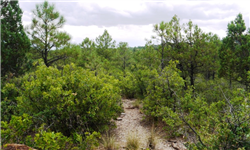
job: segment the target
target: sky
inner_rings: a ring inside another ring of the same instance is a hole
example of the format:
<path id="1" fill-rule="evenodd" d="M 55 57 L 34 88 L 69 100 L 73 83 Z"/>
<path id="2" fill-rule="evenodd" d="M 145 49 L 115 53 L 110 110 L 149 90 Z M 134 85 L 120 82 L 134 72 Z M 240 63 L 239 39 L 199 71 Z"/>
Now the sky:
<path id="1" fill-rule="evenodd" d="M 72 37 L 71 42 L 77 44 L 81 43 L 85 37 L 95 40 L 99 36 L 103 34 L 105 28 L 117 44 L 120 42 L 127 42 L 130 47 L 139 46 L 144 46 L 147 38 L 149 41 L 154 34 L 153 29 L 153 25 L 162 22 L 160 21 L 169 22 L 174 15 L 177 15 L 181 24 L 186 23 L 190 20 L 199 27 L 206 33 L 211 32 L 218 35 L 221 39 L 226 36 L 227 24 L 235 19 L 238 14 L 241 13 L 245 22 L 247 28 L 249 28 L 250 20 L 250 10 L 247 1 L 238 0 L 236 1 L 194 0 L 177 1 L 169 0 L 164 1 L 130 0 L 123 0 L 109 1 L 105 0 L 99 1 L 91 0 L 93 1 L 75 0 L 70 1 L 68 0 L 49 0 L 49 3 L 54 4 L 56 9 L 61 15 L 65 17 L 66 22 L 62 30 L 66 31 Z M 44 3 L 40 0 L 19 0 L 20 7 L 23 11 L 22 21 L 24 26 L 30 25 L 33 16 L 32 12 L 37 4 Z"/>

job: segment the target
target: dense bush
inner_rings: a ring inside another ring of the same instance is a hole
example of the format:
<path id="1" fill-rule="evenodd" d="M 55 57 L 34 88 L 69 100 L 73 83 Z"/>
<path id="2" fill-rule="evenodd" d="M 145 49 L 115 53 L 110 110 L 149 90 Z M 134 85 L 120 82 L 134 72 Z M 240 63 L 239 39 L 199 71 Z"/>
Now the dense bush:
<path id="1" fill-rule="evenodd" d="M 156 70 L 150 70 L 148 67 L 137 64 L 135 66 L 134 64 L 131 68 L 132 71 L 120 72 L 114 74 L 119 80 L 119 87 L 121 88 L 122 96 L 128 98 L 134 98 L 143 99 L 147 94 L 147 87 L 149 84 L 151 79 L 154 79 L 154 71 Z"/>
<path id="2" fill-rule="evenodd" d="M 180 99 L 177 111 L 175 112 L 171 109 L 167 107 L 162 108 L 160 112 L 160 116 L 164 118 L 162 120 L 167 124 L 168 133 L 175 136 L 181 134 L 188 138 L 192 143 L 187 144 L 189 149 L 234 149 L 243 148 L 247 149 L 250 145 L 250 129 L 249 116 L 250 112 L 249 105 L 250 104 L 249 97 L 249 93 L 248 93 L 241 89 L 233 90 L 233 92 L 229 94 L 225 94 L 222 90 L 221 94 L 225 97 L 220 100 L 216 102 L 208 103 L 206 99 L 200 96 L 196 97 L 193 96 L 192 89 L 191 89 L 182 97 Z"/>
<path id="3" fill-rule="evenodd" d="M 250 125 L 249 120 L 250 108 L 249 93 L 248 93 L 242 89 L 228 89 L 223 79 L 204 82 L 199 82 L 203 78 L 197 79 L 197 84 L 194 92 L 193 87 L 188 87 L 188 89 L 184 91 L 184 82 L 175 66 L 175 63 L 170 61 L 170 64 L 164 68 L 162 72 L 158 73 L 156 70 L 153 72 L 154 78 L 150 80 L 150 83 L 147 89 L 147 95 L 144 101 L 143 109 L 145 114 L 158 119 L 162 121 L 166 124 L 165 128 L 167 131 L 168 135 L 176 137 L 182 135 L 188 138 L 191 143 L 187 144 L 188 149 L 234 149 L 243 148 L 247 149 L 250 145 Z"/>
<path id="4" fill-rule="evenodd" d="M 127 42 L 121 42 L 116 46 L 114 41 L 109 34 L 107 30 L 95 40 L 85 38 L 81 44 L 68 44 L 69 34 L 63 33 L 55 36 L 52 32 L 47 36 L 50 40 L 46 39 L 42 42 L 33 35 L 31 40 L 33 46 L 29 53 L 22 53 L 22 57 L 16 57 L 16 63 L 4 56 L 5 72 L 1 78 L 1 146 L 10 143 L 20 143 L 39 149 L 93 149 L 98 146 L 101 135 L 109 127 L 111 120 L 116 118 L 121 111 L 121 96 L 125 98 L 138 98 L 133 105 L 139 109 L 141 100 L 143 104 L 142 111 L 148 118 L 163 122 L 168 135 L 174 137 L 185 137 L 188 141 L 186 145 L 188 149 L 236 149 L 241 150 L 250 148 L 250 88 L 249 53 L 250 29 L 246 32 L 245 24 L 240 13 L 235 20 L 228 24 L 228 36 L 220 41 L 218 36 L 212 33 L 205 33 L 198 26 L 193 24 L 191 20 L 186 24 L 180 26 L 180 20 L 176 15 L 168 22 L 163 22 L 154 25 L 154 35 L 147 42 L 145 46 L 136 48 L 129 47 Z M 38 14 L 47 14 L 49 5 L 45 0 L 43 9 L 43 4 L 37 7 Z M 36 18 L 28 33 L 37 33 Z M 6 41 L 13 41 L 13 37 L 6 33 Z M 43 22 L 46 34 L 49 24 Z M 6 42 L 2 42 L 7 51 L 12 53 L 13 49 L 6 49 Z M 37 60 L 42 55 L 45 65 Z M 1 1 L 2 5 L 7 5 L 9 1 Z M 65 23 L 63 16 L 58 23 Z M 20 50 L 20 43 L 13 48 Z M 58 41 L 54 41 L 56 37 L 61 37 Z M 52 19 L 54 15 L 45 17 Z M 54 6 L 50 5 L 53 11 Z M 39 53 L 35 52 L 36 47 Z M 54 18 L 58 18 L 58 13 Z"/>
<path id="5" fill-rule="evenodd" d="M 33 126 L 37 124 L 33 121 L 33 117 L 32 117 L 27 114 L 23 114 L 22 116 L 15 116 L 13 115 L 9 123 L 5 121 L 0 122 L 2 123 L 1 132 L 1 143 L 4 147 L 6 143 L 19 143 L 27 145 L 31 147 L 40 149 L 44 149 L 63 150 L 72 149 L 76 150 L 91 149 L 95 146 L 98 146 L 98 138 L 100 138 L 100 133 L 96 132 L 90 133 L 86 132 L 85 135 L 80 135 L 76 133 L 71 137 L 64 136 L 61 132 L 55 132 L 50 130 L 49 126 L 45 125 L 47 124 L 42 124 L 39 128 Z"/>
<path id="6" fill-rule="evenodd" d="M 126 72 L 125 76 L 121 75 L 119 76 L 120 80 L 120 86 L 122 94 L 123 97 L 130 98 L 134 98 L 135 96 L 137 91 L 136 80 L 134 76 L 131 72 Z"/>
<path id="7" fill-rule="evenodd" d="M 1 82 L 1 118 L 2 121 L 10 121 L 12 115 L 17 115 L 19 114 L 19 110 L 17 108 L 17 102 L 16 98 L 21 95 L 20 90 L 20 89 L 24 81 L 22 78 L 18 78 L 14 77 L 15 78 L 8 79 L 4 81 Z"/>
<path id="8" fill-rule="evenodd" d="M 183 88 L 184 84 L 184 80 L 180 77 L 179 72 L 179 71 L 176 67 L 176 62 L 174 62 L 170 61 L 170 65 L 164 68 L 162 72 L 158 73 L 155 69 L 151 73 L 154 77 L 155 78 L 151 79 L 149 84 L 147 88 L 147 95 L 144 101 L 144 105 L 143 107 L 145 114 L 154 117 L 158 117 L 162 118 L 159 115 L 160 111 L 163 107 L 167 107 L 175 111 L 177 103 L 177 93 L 181 92 Z"/>
<path id="9" fill-rule="evenodd" d="M 135 81 L 136 88 L 137 86 L 136 91 L 136 97 L 139 98 L 145 98 L 147 95 L 147 88 L 150 83 L 151 80 L 155 78 L 154 76 L 155 76 L 154 72 L 155 70 L 153 69 L 151 70 L 147 67 L 139 64 L 135 64 L 137 65 L 134 65 L 132 69 L 133 69 L 133 73 L 136 83 Z"/>
<path id="10" fill-rule="evenodd" d="M 9 123 L 6 121 L 1 121 L 1 140 L 2 144 L 9 143 L 26 143 L 26 136 L 32 131 L 31 129 L 32 121 L 30 116 L 26 114 L 21 115 L 23 116 L 15 116 L 13 115 Z"/>
<path id="11" fill-rule="evenodd" d="M 118 81 L 107 76 L 103 76 L 102 78 L 96 77 L 93 72 L 87 71 L 72 64 L 64 67 L 62 71 L 52 67 L 47 67 L 43 65 L 39 66 L 36 71 L 28 74 L 23 77 L 25 81 L 21 88 L 21 95 L 17 97 L 18 109 L 22 113 L 26 113 L 32 116 L 38 125 L 45 123 L 54 131 L 62 132 L 65 135 L 69 136 L 73 131 L 82 134 L 88 131 L 104 130 L 105 125 L 107 125 L 111 118 L 115 118 L 118 111 L 121 111 L 120 91 L 120 89 L 114 84 Z"/>
<path id="12" fill-rule="evenodd" d="M 166 124 L 165 128 L 169 136 L 177 136 L 182 135 L 187 138 L 190 143 L 187 144 L 188 149 L 236 149 L 243 148 L 247 149 L 250 145 L 250 128 L 249 117 L 250 112 L 249 105 L 250 104 L 249 97 L 249 93 L 246 93 L 244 90 L 240 89 L 234 91 L 231 96 L 226 96 L 222 99 L 216 102 L 212 102 L 211 104 L 207 103 L 205 98 L 199 97 L 201 96 L 195 97 L 193 95 L 192 88 L 190 88 L 183 97 L 179 97 L 178 103 L 176 111 L 166 106 L 161 108 L 158 112 L 158 118 L 161 118 Z M 222 92 L 223 96 L 226 93 Z"/>

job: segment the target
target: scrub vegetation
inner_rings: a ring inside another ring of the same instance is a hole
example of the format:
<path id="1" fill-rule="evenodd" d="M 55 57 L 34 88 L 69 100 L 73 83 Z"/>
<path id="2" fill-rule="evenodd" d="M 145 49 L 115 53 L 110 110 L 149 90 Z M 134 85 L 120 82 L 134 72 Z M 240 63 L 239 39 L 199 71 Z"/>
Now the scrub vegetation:
<path id="1" fill-rule="evenodd" d="M 250 146 L 250 29 L 247 29 L 241 13 L 225 27 L 228 35 L 220 40 L 216 34 L 205 32 L 191 21 L 181 25 L 177 15 L 167 22 L 156 23 L 152 28 L 155 34 L 143 47 L 129 47 L 127 42 L 116 43 L 107 30 L 95 39 L 83 38 L 82 44 L 70 44 L 70 34 L 60 30 L 66 21 L 54 5 L 47 1 L 37 5 L 33 12 L 34 16 L 31 25 L 24 29 L 21 21 L 22 13 L 17 1 L 1 1 L 1 13 L 3 17 L 1 21 L 1 147 L 5 147 L 9 143 L 23 144 L 38 149 L 51 149 L 55 150 L 70 149 L 94 149 L 99 146 L 112 150 L 118 147 L 114 135 L 106 134 L 111 128 L 115 128 L 113 120 L 117 119 L 123 111 L 121 98 L 137 99 L 134 104 L 135 109 L 139 109 L 144 114 L 146 119 L 153 121 L 157 125 L 160 121 L 169 138 L 184 137 L 186 149 L 229 149 L 247 150 Z M 139 149 L 139 141 L 131 135 L 127 141 L 127 149 Z M 152 135 L 149 139 L 150 148 L 155 147 L 157 143 L 152 129 Z"/>

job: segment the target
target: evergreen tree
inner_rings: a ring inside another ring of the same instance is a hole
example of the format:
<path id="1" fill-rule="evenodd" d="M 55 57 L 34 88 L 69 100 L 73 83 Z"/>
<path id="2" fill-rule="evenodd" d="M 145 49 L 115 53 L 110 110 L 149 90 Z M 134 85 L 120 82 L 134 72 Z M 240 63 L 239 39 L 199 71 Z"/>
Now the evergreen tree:
<path id="1" fill-rule="evenodd" d="M 124 73 L 124 77 L 125 75 L 126 70 L 128 70 L 128 68 L 131 62 L 131 55 L 132 53 L 131 52 L 133 51 L 129 50 L 128 45 L 128 43 L 126 42 L 119 42 L 117 50 L 117 54 L 116 58 L 117 64 L 117 68 L 119 68 Z"/>
<path id="2" fill-rule="evenodd" d="M 67 58 L 67 56 L 65 55 L 58 55 L 54 56 L 49 53 L 50 51 L 54 49 L 58 49 L 62 48 L 67 45 L 70 39 L 70 36 L 65 32 L 58 31 L 58 29 L 63 27 L 63 26 L 66 21 L 63 16 L 60 15 L 58 11 L 55 11 L 55 8 L 53 4 L 52 5 L 47 2 L 49 1 L 45 1 L 44 3 L 36 5 L 36 10 L 33 11 L 34 17 L 32 20 L 32 23 L 30 27 L 31 30 L 27 33 L 31 35 L 31 37 L 32 47 L 36 50 L 43 59 L 45 64 L 47 67 L 51 66 L 54 62 L 58 60 Z"/>
<path id="3" fill-rule="evenodd" d="M 163 70 L 166 65 L 167 60 L 166 55 L 168 50 L 169 40 L 169 24 L 162 21 L 160 24 L 155 24 L 154 27 L 153 31 L 156 33 L 156 36 L 152 36 L 152 39 L 154 39 L 160 43 L 158 47 L 156 49 L 160 56 L 160 60 L 161 62 L 160 67 L 161 71 Z"/>
<path id="4" fill-rule="evenodd" d="M 180 53 L 177 55 L 184 69 L 182 70 L 187 72 L 190 79 L 190 85 L 194 86 L 195 84 L 195 80 L 197 73 L 201 73 L 205 70 L 203 69 L 208 69 L 207 66 L 216 66 L 214 60 L 215 62 L 217 50 L 216 46 L 218 45 L 219 40 L 217 36 L 210 33 L 204 33 L 198 26 L 193 24 L 191 20 L 186 24 L 186 28 L 184 30 L 185 34 L 185 43 L 183 43 L 183 48 L 182 48 Z"/>
<path id="5" fill-rule="evenodd" d="M 227 35 L 223 40 L 223 44 L 220 49 L 219 53 L 221 69 L 220 67 L 220 75 L 225 77 L 229 77 L 230 83 L 230 87 L 232 82 L 230 81 L 235 80 L 245 85 L 247 90 L 249 87 L 249 81 L 247 77 L 247 73 L 250 69 L 250 31 L 247 32 L 249 33 L 244 33 L 246 29 L 246 27 L 244 21 L 242 17 L 242 14 L 238 14 L 238 15 L 234 21 L 232 21 L 228 24 Z"/>
<path id="6" fill-rule="evenodd" d="M 82 42 L 80 45 L 81 51 L 80 59 L 78 61 L 78 65 L 82 67 L 90 69 L 91 71 L 95 71 L 95 75 L 97 75 L 98 71 L 102 65 L 102 62 L 100 61 L 100 57 L 97 53 L 96 46 L 94 41 L 89 39 L 87 36 Z"/>
<path id="7" fill-rule="evenodd" d="M 185 80 L 189 77 L 190 85 L 195 86 L 195 79 L 197 74 L 204 72 L 204 70 L 211 72 L 212 76 L 214 76 L 217 67 L 216 63 L 217 53 L 217 48 L 219 44 L 219 40 L 217 36 L 210 33 L 205 33 L 196 25 L 195 25 L 190 21 L 182 27 L 179 22 L 179 18 L 175 15 L 170 22 L 166 23 L 162 22 L 154 26 L 154 32 L 158 35 L 152 38 L 160 40 L 160 44 L 156 50 L 159 54 L 158 58 L 160 58 L 161 62 L 161 71 L 167 65 L 168 60 L 178 60 L 179 64 L 178 63 L 177 67 L 181 72 L 181 77 Z M 187 85 L 185 81 L 185 89 L 187 89 Z"/>
<path id="8" fill-rule="evenodd" d="M 21 20 L 22 18 L 22 13 L 23 13 L 19 6 L 18 1 L 15 1 L 1 0 L 1 12 L 3 19 L 1 19 L 1 76 L 2 76 L 6 75 L 9 71 L 11 73 L 20 74 L 22 70 L 21 69 L 26 60 L 25 54 L 29 51 L 30 47 L 30 42 L 29 38 L 25 34 Z"/>
<path id="9" fill-rule="evenodd" d="M 115 43 L 116 43 L 112 38 L 110 34 L 109 34 L 107 30 L 105 30 L 103 34 L 103 35 L 97 37 L 96 40 L 97 51 L 98 55 L 102 56 L 105 59 L 110 60 L 112 56 L 113 52 L 112 51 L 113 48 L 115 48 Z"/>

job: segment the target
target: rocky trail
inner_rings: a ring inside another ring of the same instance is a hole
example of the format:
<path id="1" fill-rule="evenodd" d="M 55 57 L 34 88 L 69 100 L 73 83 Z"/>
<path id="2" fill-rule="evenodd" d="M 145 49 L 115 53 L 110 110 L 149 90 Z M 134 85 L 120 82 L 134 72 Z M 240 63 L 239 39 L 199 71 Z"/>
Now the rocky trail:
<path id="1" fill-rule="evenodd" d="M 139 138 L 140 144 L 140 148 L 138 149 L 144 149 L 149 148 L 148 141 L 149 138 L 151 134 L 152 124 L 149 123 L 145 121 L 143 121 L 144 114 L 142 114 L 138 108 L 133 108 L 133 104 L 135 100 L 123 99 L 122 99 L 124 110 L 125 111 L 115 122 L 117 126 L 117 127 L 114 131 L 116 138 L 116 140 L 119 146 L 119 150 L 123 150 L 126 149 L 126 139 L 130 134 L 134 134 Z M 158 150 L 185 150 L 185 148 L 182 143 L 181 143 L 177 141 L 169 141 L 165 139 L 164 138 L 164 134 L 165 132 L 158 131 L 154 132 L 156 136 L 157 142 L 155 149 Z"/>

